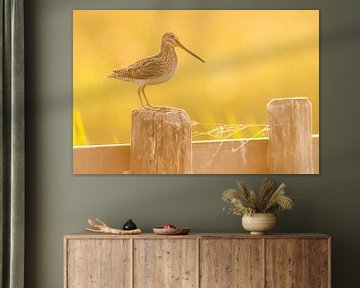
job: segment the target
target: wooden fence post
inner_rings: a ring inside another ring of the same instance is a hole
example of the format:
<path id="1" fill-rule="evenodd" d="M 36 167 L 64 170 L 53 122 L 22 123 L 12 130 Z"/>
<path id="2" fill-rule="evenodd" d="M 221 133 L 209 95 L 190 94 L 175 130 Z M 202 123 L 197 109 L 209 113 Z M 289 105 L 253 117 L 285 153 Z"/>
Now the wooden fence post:
<path id="1" fill-rule="evenodd" d="M 191 121 L 189 116 L 184 110 L 174 108 L 163 107 L 155 109 L 133 109 L 132 114 L 131 141 L 130 156 L 130 174 L 188 174 L 192 173 L 192 156 Z"/>
<path id="2" fill-rule="evenodd" d="M 314 174 L 313 162 L 312 135 L 312 106 L 309 98 L 289 98 L 287 99 L 274 99 L 268 103 L 269 127 L 269 137 L 268 158 L 269 172 L 272 174 Z"/>

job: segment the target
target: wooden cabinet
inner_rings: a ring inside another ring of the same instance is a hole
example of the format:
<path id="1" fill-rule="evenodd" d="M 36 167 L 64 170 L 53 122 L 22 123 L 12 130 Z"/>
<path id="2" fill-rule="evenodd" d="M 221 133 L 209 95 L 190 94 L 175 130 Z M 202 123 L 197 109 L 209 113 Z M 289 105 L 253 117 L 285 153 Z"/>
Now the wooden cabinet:
<path id="1" fill-rule="evenodd" d="M 193 288 L 285 288 L 289 287 L 314 288 L 321 288 L 330 287 L 330 237 L 322 234 L 299 234 L 252 236 L 245 234 L 195 234 L 183 236 L 159 236 L 152 234 L 145 234 L 134 236 L 121 236 L 86 234 L 65 236 L 65 245 L 64 288 L 168 288 L 172 287 Z"/>

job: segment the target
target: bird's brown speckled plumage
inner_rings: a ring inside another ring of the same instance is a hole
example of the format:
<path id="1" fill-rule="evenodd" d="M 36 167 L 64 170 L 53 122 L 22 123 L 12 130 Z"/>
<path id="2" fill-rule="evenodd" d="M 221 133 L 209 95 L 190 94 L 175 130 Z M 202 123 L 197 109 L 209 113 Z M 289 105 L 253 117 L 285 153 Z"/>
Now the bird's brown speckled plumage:
<path id="1" fill-rule="evenodd" d="M 144 88 L 148 85 L 156 85 L 168 81 L 174 75 L 177 65 L 177 56 L 175 51 L 175 47 L 180 47 L 204 63 L 202 59 L 190 51 L 181 44 L 176 36 L 172 33 L 167 33 L 163 35 L 160 52 L 156 55 L 140 60 L 129 66 L 121 69 L 114 70 L 106 77 L 120 80 L 133 82 L 139 85 L 138 93 L 141 103 L 144 108 L 149 108 L 144 105 L 141 96 L 141 92 L 148 106 L 151 107 L 144 92 Z"/>
<path id="2" fill-rule="evenodd" d="M 161 47 L 161 51 L 156 55 L 140 60 L 132 64 L 127 67 L 113 71 L 109 76 L 113 78 L 122 80 L 135 82 L 136 79 L 152 79 L 175 71 L 177 64 L 177 57 L 175 52 L 175 48 L 169 45 L 170 44 L 163 43 Z"/>

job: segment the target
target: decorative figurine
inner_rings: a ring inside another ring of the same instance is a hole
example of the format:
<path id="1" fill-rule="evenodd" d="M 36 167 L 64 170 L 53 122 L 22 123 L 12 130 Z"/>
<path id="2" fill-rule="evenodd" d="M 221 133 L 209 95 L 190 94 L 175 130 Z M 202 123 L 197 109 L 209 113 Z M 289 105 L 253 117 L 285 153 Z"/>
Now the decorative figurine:
<path id="1" fill-rule="evenodd" d="M 136 224 L 131 220 L 133 219 L 129 219 L 123 226 L 123 230 L 133 230 L 137 229 L 137 228 Z"/>

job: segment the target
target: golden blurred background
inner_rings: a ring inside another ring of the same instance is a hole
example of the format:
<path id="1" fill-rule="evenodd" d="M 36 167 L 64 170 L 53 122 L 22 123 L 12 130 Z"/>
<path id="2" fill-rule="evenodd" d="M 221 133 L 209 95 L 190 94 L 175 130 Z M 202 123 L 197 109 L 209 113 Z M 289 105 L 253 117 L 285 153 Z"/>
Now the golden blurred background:
<path id="1" fill-rule="evenodd" d="M 192 129 L 202 131 L 201 139 L 214 139 L 202 132 L 223 125 L 251 124 L 250 128 L 231 134 L 231 138 L 264 136 L 258 132 L 262 124 L 267 124 L 266 104 L 273 98 L 309 97 L 313 105 L 313 133 L 319 133 L 319 12 L 314 10 L 140 10 L 74 10 L 73 18 L 73 145 L 130 143 L 131 109 L 140 106 L 136 84 L 108 79 L 103 77 L 114 69 L 122 68 L 141 59 L 158 53 L 162 35 L 167 32 L 174 32 L 183 44 L 205 60 L 205 65 L 181 49 L 177 49 L 178 59 L 178 68 L 173 78 L 168 82 L 154 86 L 149 86 L 146 90 L 149 100 L 153 105 L 178 107 L 186 110 L 194 122 L 201 123 Z"/>

